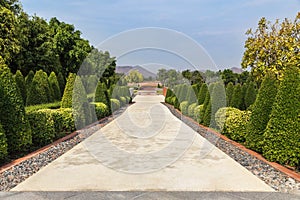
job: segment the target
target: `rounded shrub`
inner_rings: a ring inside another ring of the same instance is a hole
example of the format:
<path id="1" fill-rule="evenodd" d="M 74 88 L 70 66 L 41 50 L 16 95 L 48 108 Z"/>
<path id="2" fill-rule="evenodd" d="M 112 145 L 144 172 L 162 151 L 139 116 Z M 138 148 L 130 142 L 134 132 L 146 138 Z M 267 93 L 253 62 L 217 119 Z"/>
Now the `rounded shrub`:
<path id="1" fill-rule="evenodd" d="M 91 104 L 95 106 L 95 110 L 98 121 L 99 120 L 109 115 L 109 110 L 106 104 L 100 102 L 98 103 L 92 103 L 94 104 Z"/>
<path id="2" fill-rule="evenodd" d="M 120 109 L 120 101 L 117 99 L 110 99 L 111 104 L 110 102 L 111 106 L 111 111 L 113 112 L 119 109 Z"/>
<path id="3" fill-rule="evenodd" d="M 269 120 L 270 115 L 272 110 L 272 106 L 274 102 L 277 93 L 278 83 L 274 74 L 267 73 L 263 80 L 260 88 L 257 95 L 257 98 L 252 107 L 252 114 L 250 117 L 249 123 L 247 127 L 246 141 L 245 143 L 247 147 L 252 149 L 260 153 L 262 152 L 262 148 L 263 134 Z"/>
<path id="4" fill-rule="evenodd" d="M 29 89 L 28 92 L 27 96 L 26 105 L 32 105 L 43 104 L 52 102 L 52 94 L 49 86 L 48 77 L 46 73 L 41 70 L 40 70 L 35 73 L 35 74 Z"/>
<path id="5" fill-rule="evenodd" d="M 31 131 L 30 126 L 26 118 L 24 106 L 22 98 L 18 91 L 17 86 L 14 80 L 9 68 L 4 64 L 0 62 L 0 123 L 1 123 L 6 135 L 8 146 L 8 153 L 17 153 L 26 150 L 31 144 L 32 140 L 31 135 Z"/>
<path id="6" fill-rule="evenodd" d="M 273 106 L 269 121 L 266 128 L 264 135 L 263 146 L 263 154 L 268 160 L 277 162 L 281 164 L 293 166 L 300 167 L 300 122 L 300 75 L 299 68 L 295 67 L 289 66 L 284 73 L 284 77 L 280 84 Z"/>
<path id="7" fill-rule="evenodd" d="M 48 79 L 50 87 L 51 91 L 52 89 L 53 94 L 53 98 L 54 100 L 59 101 L 61 98 L 61 93 L 58 81 L 57 82 L 57 78 L 55 72 L 51 72 Z"/>
<path id="8" fill-rule="evenodd" d="M 221 131 L 221 133 L 225 135 L 229 138 L 235 141 L 239 142 L 243 142 L 245 141 L 246 129 L 247 124 L 249 120 L 249 118 L 251 114 L 249 111 L 242 111 L 236 108 L 231 108 L 225 107 L 218 110 L 215 116 L 216 119 L 216 123 Z"/>
<path id="9" fill-rule="evenodd" d="M 62 99 L 61 106 L 63 108 L 72 108 L 72 102 L 73 90 L 76 77 L 76 74 L 70 73 L 68 77 L 66 85 L 64 91 Z"/>
<path id="10" fill-rule="evenodd" d="M 188 101 L 184 101 L 180 103 L 180 109 L 183 115 L 187 115 L 188 113 L 188 108 L 189 104 Z"/>
<path id="11" fill-rule="evenodd" d="M 27 97 L 26 93 L 25 80 L 20 70 L 17 70 L 15 76 L 14 75 L 15 81 L 20 92 L 22 97 L 22 99 L 24 103 L 25 106 L 26 100 L 26 95 Z"/>
<path id="12" fill-rule="evenodd" d="M 0 125 L 0 164 L 2 159 L 3 160 L 4 160 L 8 154 L 7 147 L 8 149 L 7 143 L 7 139 L 5 133 L 1 124 Z"/>

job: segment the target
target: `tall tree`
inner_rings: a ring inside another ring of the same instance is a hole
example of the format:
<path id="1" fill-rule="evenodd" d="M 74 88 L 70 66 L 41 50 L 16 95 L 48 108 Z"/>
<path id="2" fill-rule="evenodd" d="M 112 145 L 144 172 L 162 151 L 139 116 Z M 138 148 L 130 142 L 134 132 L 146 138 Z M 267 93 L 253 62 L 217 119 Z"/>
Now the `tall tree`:
<path id="1" fill-rule="evenodd" d="M 18 39 L 18 37 L 16 31 L 16 27 L 18 26 L 16 17 L 15 16 L 13 12 L 5 7 L 1 6 L 0 7 L 0 55 L 4 61 L 5 63 L 9 65 L 13 58 L 13 55 L 19 52 L 20 50 L 20 45 Z M 2 4 L 4 3 L 6 2 L 2 2 Z"/>
<path id="2" fill-rule="evenodd" d="M 281 79 L 283 72 L 286 67 L 290 65 L 299 67 L 300 56 L 299 43 L 300 21 L 300 11 L 294 21 L 286 19 L 280 24 L 278 20 L 273 24 L 269 23 L 266 18 L 261 18 L 258 24 L 258 28 L 254 31 L 250 30 L 247 31 L 248 38 L 245 43 L 245 47 L 246 49 L 243 56 L 242 63 L 243 68 L 252 67 L 252 74 L 258 79 L 260 79 L 269 71 L 276 74 L 277 78 Z"/>

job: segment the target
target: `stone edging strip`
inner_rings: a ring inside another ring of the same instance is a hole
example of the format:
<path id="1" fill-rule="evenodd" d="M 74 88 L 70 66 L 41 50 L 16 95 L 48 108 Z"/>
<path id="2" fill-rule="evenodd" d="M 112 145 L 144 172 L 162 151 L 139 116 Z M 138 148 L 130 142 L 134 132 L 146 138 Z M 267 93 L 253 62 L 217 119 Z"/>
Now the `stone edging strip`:
<path id="1" fill-rule="evenodd" d="M 259 154 L 232 140 L 212 129 L 202 125 L 198 123 L 193 119 L 182 114 L 179 110 L 174 108 L 174 106 L 166 103 L 161 103 L 164 105 L 178 118 L 180 119 L 189 126 L 201 135 L 210 141 L 210 138 L 215 138 L 217 137 L 228 143 L 243 152 L 262 162 L 278 171 L 279 173 L 283 173 L 286 177 L 278 177 L 278 179 L 283 179 L 283 182 L 291 182 L 295 184 L 293 189 L 291 188 L 287 189 L 278 187 L 273 184 L 274 180 L 268 181 L 264 180 L 262 176 L 269 176 L 265 174 L 261 175 L 258 171 L 258 174 L 253 172 L 257 169 L 253 170 L 249 169 L 248 165 L 239 161 L 231 150 L 226 152 L 223 147 L 223 149 L 218 146 L 222 146 L 217 143 L 216 146 L 235 160 L 254 174 L 264 181 L 273 188 L 278 191 L 289 192 L 296 190 L 298 194 L 300 190 L 300 174 L 285 167 L 277 163 L 268 161 Z M 210 133 L 214 135 L 213 137 L 206 134 Z M 277 177 L 273 177 L 269 179 L 274 179 Z M 202 133 L 204 129 L 206 133 Z M 289 177 L 293 179 L 289 179 Z M 252 161 L 255 162 L 257 161 Z"/>

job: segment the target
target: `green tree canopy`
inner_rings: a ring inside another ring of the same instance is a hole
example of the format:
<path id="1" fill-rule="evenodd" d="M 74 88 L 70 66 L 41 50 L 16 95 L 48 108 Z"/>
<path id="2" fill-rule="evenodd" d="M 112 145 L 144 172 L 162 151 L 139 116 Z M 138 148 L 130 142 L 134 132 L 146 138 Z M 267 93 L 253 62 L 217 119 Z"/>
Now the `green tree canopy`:
<path id="1" fill-rule="evenodd" d="M 300 11 L 294 21 L 286 19 L 280 24 L 278 20 L 273 24 L 269 23 L 265 17 L 261 18 L 258 24 L 258 28 L 254 31 L 250 29 L 247 32 L 248 38 L 245 43 L 245 51 L 243 56 L 242 63 L 243 68 L 251 67 L 253 75 L 258 79 L 260 79 L 269 71 L 276 74 L 279 79 L 282 77 L 283 72 L 286 67 L 291 65 L 299 67 L 300 54 L 299 51 L 299 41 L 300 19 Z"/>

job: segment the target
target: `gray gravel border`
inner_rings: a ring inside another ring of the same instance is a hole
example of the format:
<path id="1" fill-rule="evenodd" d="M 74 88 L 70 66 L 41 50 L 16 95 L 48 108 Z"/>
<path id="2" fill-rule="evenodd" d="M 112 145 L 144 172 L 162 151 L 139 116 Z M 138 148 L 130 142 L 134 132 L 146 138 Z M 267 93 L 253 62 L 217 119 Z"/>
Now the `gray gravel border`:
<path id="1" fill-rule="evenodd" d="M 275 190 L 280 192 L 297 194 L 300 195 L 300 182 L 292 178 L 280 171 L 279 171 L 270 165 L 255 157 L 246 152 L 232 144 L 218 137 L 213 133 L 206 130 L 195 123 L 195 121 L 190 118 L 185 116 L 180 113 L 171 105 L 166 103 L 161 103 L 164 105 L 170 110 L 172 114 L 181 120 L 190 127 L 216 146 L 218 148 L 228 155 L 267 184 Z"/>

